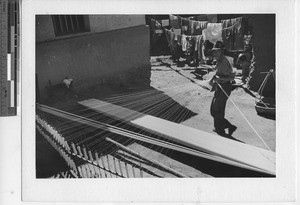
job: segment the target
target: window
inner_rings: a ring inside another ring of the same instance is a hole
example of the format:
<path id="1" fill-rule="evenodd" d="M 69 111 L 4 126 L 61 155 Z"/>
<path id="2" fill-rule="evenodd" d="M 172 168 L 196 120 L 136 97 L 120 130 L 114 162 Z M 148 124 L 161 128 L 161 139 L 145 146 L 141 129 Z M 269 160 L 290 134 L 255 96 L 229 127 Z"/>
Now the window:
<path id="1" fill-rule="evenodd" d="M 89 25 L 88 16 L 82 15 L 53 15 L 52 18 L 53 23 L 54 27 L 54 31 L 56 36 L 60 36 L 74 34 L 79 33 L 86 32 L 90 31 Z"/>

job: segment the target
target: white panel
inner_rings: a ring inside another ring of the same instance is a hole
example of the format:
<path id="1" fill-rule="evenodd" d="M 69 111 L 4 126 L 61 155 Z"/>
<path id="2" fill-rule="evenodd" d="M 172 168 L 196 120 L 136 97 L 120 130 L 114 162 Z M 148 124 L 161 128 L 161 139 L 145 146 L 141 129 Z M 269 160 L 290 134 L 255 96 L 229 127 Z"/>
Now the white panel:
<path id="1" fill-rule="evenodd" d="M 16 83 L 12 80 L 11 82 L 10 80 L 10 89 L 11 87 L 10 92 L 11 90 L 10 95 L 11 99 L 10 100 L 10 107 L 15 107 L 14 99 L 15 101 L 14 97 L 15 93 L 14 92 L 14 83 Z"/>
<path id="2" fill-rule="evenodd" d="M 11 54 L 7 54 L 7 80 L 10 81 L 11 79 Z"/>

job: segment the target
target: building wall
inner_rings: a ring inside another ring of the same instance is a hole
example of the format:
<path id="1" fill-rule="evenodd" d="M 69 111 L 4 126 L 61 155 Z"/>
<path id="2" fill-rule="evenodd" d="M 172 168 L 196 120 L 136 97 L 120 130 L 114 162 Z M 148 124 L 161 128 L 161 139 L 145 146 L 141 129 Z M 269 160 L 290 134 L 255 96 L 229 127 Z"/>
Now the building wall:
<path id="1" fill-rule="evenodd" d="M 36 71 L 38 79 L 41 100 L 45 100 L 47 96 L 45 87 L 49 85 L 49 79 L 53 85 L 59 83 L 66 77 L 74 79 L 74 87 L 78 93 L 83 92 L 93 86 L 106 84 L 129 85 L 135 84 L 149 86 L 150 84 L 150 43 L 149 30 L 148 26 L 144 25 L 129 27 L 129 25 L 141 24 L 143 22 L 134 18 L 134 23 L 130 24 L 126 24 L 127 28 L 121 28 L 119 23 L 115 23 L 113 27 L 109 26 L 101 28 L 92 27 L 94 32 L 86 33 L 83 35 L 78 35 L 71 37 L 54 39 L 36 43 Z M 37 39 L 45 39 L 45 32 L 37 30 Z M 38 22 L 49 22 L 49 18 L 41 18 Z M 107 25 L 108 19 L 103 21 Z M 118 30 L 109 30 L 114 28 L 119 28 Z M 96 18 L 92 21 L 96 22 Z"/>
<path id="2" fill-rule="evenodd" d="M 54 39 L 55 37 L 54 29 L 51 16 L 49 15 L 40 15 L 36 16 L 36 42 L 42 42 L 47 40 Z"/>
<path id="3" fill-rule="evenodd" d="M 145 15 L 89 15 L 88 17 L 87 15 L 85 20 L 89 23 L 90 31 L 91 33 L 110 31 L 114 30 L 143 25 L 145 25 Z M 57 39 L 55 36 L 51 15 L 38 15 L 36 18 L 36 42 L 42 42 L 44 41 Z M 65 38 L 63 37 L 58 37 L 61 38 Z"/>
<path id="4" fill-rule="evenodd" d="M 243 17 L 247 18 L 249 23 L 252 27 L 253 35 L 253 44 L 255 59 L 255 63 L 253 69 L 251 73 L 251 78 L 249 84 L 251 89 L 257 91 L 259 88 L 267 73 L 261 73 L 266 72 L 271 69 L 275 69 L 276 65 L 276 38 L 275 33 L 276 35 L 275 25 L 276 21 L 275 20 L 275 14 L 262 14 L 260 15 L 246 15 Z M 270 87 L 265 87 L 271 92 L 275 93 L 275 87 Z"/>
<path id="5" fill-rule="evenodd" d="M 145 15 L 91 15 L 89 17 L 91 32 L 101 32 L 115 30 L 124 28 L 137 26 L 144 25 L 146 24 L 145 19 Z"/>

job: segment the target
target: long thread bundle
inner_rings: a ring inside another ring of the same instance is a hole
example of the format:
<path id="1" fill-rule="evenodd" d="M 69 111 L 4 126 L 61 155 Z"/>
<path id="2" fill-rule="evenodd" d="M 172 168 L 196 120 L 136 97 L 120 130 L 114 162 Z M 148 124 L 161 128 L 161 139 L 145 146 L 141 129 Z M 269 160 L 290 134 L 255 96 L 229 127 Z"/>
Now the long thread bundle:
<path id="1" fill-rule="evenodd" d="M 76 144 L 77 148 L 77 155 L 84 158 L 91 158 L 92 155 L 99 150 L 103 153 L 109 153 L 116 158 L 119 148 L 103 139 L 108 138 L 114 138 L 118 136 L 122 137 L 122 144 L 130 144 L 137 141 L 151 150 L 144 154 L 145 156 L 149 155 L 153 152 L 165 153 L 167 155 L 171 156 L 174 150 L 217 161 L 236 166 L 248 167 L 226 159 L 189 148 L 176 143 L 167 138 L 161 138 L 161 136 L 152 133 L 145 129 L 136 128 L 126 122 L 140 116 L 124 112 L 121 110 L 117 110 L 106 108 L 108 112 L 126 119 L 126 121 L 120 121 L 93 111 L 87 108 L 80 108 L 76 111 L 77 115 L 56 110 L 50 109 L 52 113 L 61 113 L 68 116 L 68 120 L 59 120 L 56 125 L 67 141 Z M 176 102 L 184 102 L 186 99 L 184 92 L 192 90 L 190 82 L 185 83 L 165 90 L 166 93 L 151 89 L 140 91 L 118 94 L 105 99 L 108 102 L 135 110 L 141 113 L 145 113 L 175 122 L 179 123 L 187 119 L 196 114 L 192 112 L 199 105 L 195 104 L 190 104 L 188 109 Z M 119 163 L 106 163 L 106 167 L 113 167 Z M 172 98 L 165 94 L 169 92 L 173 93 Z M 196 97 L 198 93 L 194 92 L 193 96 L 188 96 L 192 98 Z M 199 88 L 195 85 L 195 91 Z M 46 116 L 51 119 L 54 116 Z M 85 149 L 78 149 L 78 146 Z M 63 143 L 67 147 L 68 143 Z M 116 162 L 113 158 L 111 162 Z M 70 106 L 66 103 L 65 107 Z M 69 146 L 68 150 L 72 149 Z"/>
<path id="2" fill-rule="evenodd" d="M 152 133 L 149 133 L 148 130 L 138 129 L 131 126 L 123 122 L 118 122 L 108 118 L 104 124 L 103 121 L 99 122 L 99 114 L 94 114 L 88 113 L 89 119 L 85 117 L 79 116 L 52 108 L 42 106 L 42 110 L 60 117 L 68 119 L 75 123 L 81 123 L 95 128 L 82 129 L 82 127 L 73 125 L 70 127 L 80 130 L 82 132 L 87 131 L 84 136 L 79 134 L 74 140 L 74 135 L 71 134 L 72 140 L 77 143 L 77 148 L 81 146 L 85 147 L 92 152 L 99 150 L 103 150 L 101 152 L 114 153 L 118 150 L 104 141 L 102 136 L 107 137 L 112 137 L 116 134 L 128 138 L 123 142 L 126 144 L 135 142 L 136 140 L 149 145 L 150 143 L 150 149 L 159 152 L 165 152 L 171 154 L 173 150 L 179 151 L 197 156 L 206 158 L 232 165 L 255 170 L 255 168 L 218 156 L 211 155 L 204 152 L 185 147 L 170 141 L 170 139 L 163 138 L 164 140 L 159 139 L 159 137 Z M 116 110 L 106 107 L 107 111 L 108 112 L 112 113 L 128 120 L 134 119 L 141 116 L 140 114 L 136 115 L 122 111 L 122 109 L 116 109 Z M 78 149 L 79 156 L 87 158 L 87 151 Z M 70 124 L 69 122 L 67 123 L 59 123 L 63 128 L 69 132 Z M 178 114 L 180 109 L 176 109 L 171 112 L 173 114 Z M 146 106 L 149 112 L 155 110 L 155 107 L 150 109 Z M 163 113 L 159 113 L 163 116 L 171 110 L 171 109 Z M 134 104 L 131 100 L 127 106 Z M 166 105 L 161 105 L 165 108 L 166 108 Z M 178 106 L 182 108 L 179 104 L 174 107 Z M 178 120 L 182 120 L 181 116 Z M 182 115 L 178 115 L 184 116 L 186 113 Z"/>

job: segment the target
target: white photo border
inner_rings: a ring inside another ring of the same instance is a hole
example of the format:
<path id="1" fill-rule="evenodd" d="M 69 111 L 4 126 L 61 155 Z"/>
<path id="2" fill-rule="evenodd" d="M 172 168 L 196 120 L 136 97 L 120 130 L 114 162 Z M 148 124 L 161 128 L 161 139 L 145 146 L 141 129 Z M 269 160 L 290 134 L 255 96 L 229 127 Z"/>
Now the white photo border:
<path id="1" fill-rule="evenodd" d="M 292 1 L 285 1 L 281 0 L 275 1 L 262 0 L 242 1 L 230 0 L 222 1 L 218 0 L 184 1 L 164 0 L 141 1 L 135 0 L 127 1 L 113 0 L 109 1 L 89 0 L 84 1 L 74 0 L 61 1 L 57 0 L 23 0 L 22 5 L 22 111 L 22 144 L 18 140 L 16 144 L 22 146 L 22 176 L 21 181 L 22 201 L 69 202 L 164 202 L 169 203 L 238 202 L 292 202 L 296 200 L 296 120 L 296 73 L 295 37 L 294 33 L 296 22 L 295 9 L 296 3 Z M 59 180 L 36 179 L 35 174 L 35 27 L 35 15 L 42 14 L 67 14 L 164 14 L 175 13 L 190 14 L 212 13 L 216 14 L 227 13 L 276 13 L 276 102 L 277 106 L 276 121 L 276 158 L 277 163 L 276 178 L 215 178 L 211 179 L 203 178 L 181 179 L 68 179 Z"/>

